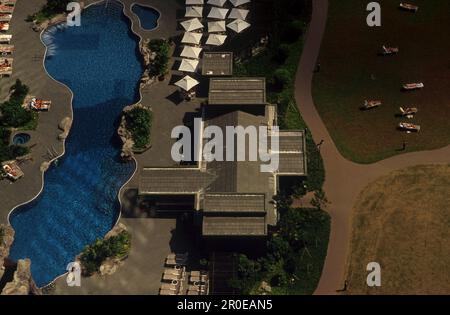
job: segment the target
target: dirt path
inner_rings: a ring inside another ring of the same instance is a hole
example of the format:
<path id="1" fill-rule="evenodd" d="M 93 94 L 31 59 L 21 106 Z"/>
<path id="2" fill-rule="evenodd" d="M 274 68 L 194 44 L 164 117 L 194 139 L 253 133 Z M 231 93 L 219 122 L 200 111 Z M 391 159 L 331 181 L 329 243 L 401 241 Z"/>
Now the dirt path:
<path id="1" fill-rule="evenodd" d="M 324 160 L 326 179 L 324 185 L 324 189 L 331 204 L 328 209 L 332 219 L 331 232 L 328 253 L 321 279 L 315 294 L 336 294 L 336 290 L 343 288 L 346 259 L 350 242 L 351 230 L 350 222 L 352 209 L 358 195 L 364 187 L 379 177 L 395 170 L 419 164 L 450 163 L 450 146 L 439 150 L 419 152 L 401 155 L 370 165 L 362 165 L 351 162 L 343 158 L 334 144 L 324 124 L 315 107 L 311 92 L 313 75 L 315 67 L 326 26 L 328 10 L 328 0 L 314 0 L 312 20 L 307 36 L 296 79 L 296 99 L 301 114 L 309 127 L 314 139 L 317 143 L 324 139 L 324 144 L 321 149 L 322 156 Z"/>

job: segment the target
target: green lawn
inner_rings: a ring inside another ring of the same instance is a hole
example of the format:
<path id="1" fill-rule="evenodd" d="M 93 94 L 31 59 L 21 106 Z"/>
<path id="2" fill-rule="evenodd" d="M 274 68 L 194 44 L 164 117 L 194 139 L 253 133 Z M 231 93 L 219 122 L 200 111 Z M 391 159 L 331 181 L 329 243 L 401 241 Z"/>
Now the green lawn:
<path id="1" fill-rule="evenodd" d="M 340 152 L 348 159 L 361 163 L 371 163 L 398 154 L 403 142 L 407 141 L 407 151 L 413 151 L 439 148 L 450 144 L 449 122 L 450 112 L 450 42 L 447 37 L 450 30 L 450 2 L 435 0 L 417 0 L 413 2 L 421 7 L 416 14 L 399 10 L 397 2 L 382 2 L 382 27 L 371 28 L 366 25 L 366 7 L 368 0 L 331 0 L 328 25 L 319 59 L 321 70 L 315 75 L 313 90 L 316 105 Z M 395 129 L 403 119 L 396 117 L 400 106 L 406 107 L 413 106 L 419 108 L 419 114 L 412 122 L 422 125 L 421 133 L 416 134 L 406 134 Z M 406 93 L 401 91 L 402 83 L 421 81 L 425 83 L 425 90 L 416 92 Z M 366 99 L 381 99 L 384 104 L 380 108 L 365 112 L 358 109 Z M 388 57 L 376 56 L 383 44 L 400 47 L 400 53 L 396 56 Z"/>

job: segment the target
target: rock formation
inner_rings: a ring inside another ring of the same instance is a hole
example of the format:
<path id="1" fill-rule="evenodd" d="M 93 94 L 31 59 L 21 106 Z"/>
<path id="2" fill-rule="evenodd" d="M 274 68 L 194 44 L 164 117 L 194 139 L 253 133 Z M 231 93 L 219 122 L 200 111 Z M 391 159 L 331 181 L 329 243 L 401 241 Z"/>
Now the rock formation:
<path id="1" fill-rule="evenodd" d="M 9 226 L 4 225 L 0 225 L 0 279 L 1 279 L 3 275 L 5 270 L 4 267 L 4 261 L 9 255 L 9 250 L 14 240 L 14 230 Z"/>
<path id="2" fill-rule="evenodd" d="M 68 137 L 70 130 L 72 126 L 72 120 L 70 117 L 67 117 L 63 118 L 58 127 L 59 127 L 59 129 L 63 131 L 58 137 L 60 140 L 64 140 Z"/>
<path id="3" fill-rule="evenodd" d="M 36 294 L 38 290 L 35 285 L 31 275 L 31 261 L 28 259 L 18 260 L 16 272 L 15 270 L 13 281 L 6 284 L 2 291 L 1 295 L 23 295 Z"/>

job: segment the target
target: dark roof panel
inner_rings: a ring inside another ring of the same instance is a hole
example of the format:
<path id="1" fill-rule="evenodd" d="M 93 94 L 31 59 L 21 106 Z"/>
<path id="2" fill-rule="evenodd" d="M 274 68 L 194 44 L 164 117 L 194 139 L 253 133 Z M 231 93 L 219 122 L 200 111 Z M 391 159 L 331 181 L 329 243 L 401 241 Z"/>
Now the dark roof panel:
<path id="1" fill-rule="evenodd" d="M 266 225 L 264 217 L 212 217 L 204 216 L 203 219 L 203 228 L 202 226 L 204 236 L 266 236 Z"/>
<path id="2" fill-rule="evenodd" d="M 233 73 L 233 52 L 204 52 L 202 60 L 202 75 L 207 76 L 231 76 Z"/>
<path id="3" fill-rule="evenodd" d="M 266 87 L 265 78 L 213 78 L 210 80 L 209 99 L 209 105 L 266 105 Z"/>
<path id="4" fill-rule="evenodd" d="M 204 212 L 218 212 L 237 213 L 248 212 L 246 213 L 256 212 L 265 213 L 265 194 L 206 194 L 204 201 Z"/>

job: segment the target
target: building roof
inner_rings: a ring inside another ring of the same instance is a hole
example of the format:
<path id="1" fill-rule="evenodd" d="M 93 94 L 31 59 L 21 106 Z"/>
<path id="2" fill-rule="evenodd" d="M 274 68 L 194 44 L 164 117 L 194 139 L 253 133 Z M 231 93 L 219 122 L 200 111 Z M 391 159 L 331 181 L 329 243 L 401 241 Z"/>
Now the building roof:
<path id="1" fill-rule="evenodd" d="M 266 105 L 266 83 L 265 78 L 240 78 L 234 77 L 232 78 L 214 78 L 210 79 L 209 96 L 209 105 Z"/>
<path id="2" fill-rule="evenodd" d="M 143 195 L 154 194 L 195 194 L 201 191 L 204 187 L 208 186 L 211 181 L 216 177 L 208 172 L 204 172 L 199 169 L 187 168 L 179 168 L 145 168 L 141 173 L 139 184 L 139 194 Z"/>
<path id="3" fill-rule="evenodd" d="M 202 65 L 202 75 L 207 76 L 231 76 L 233 73 L 233 52 L 209 52 L 203 54 Z"/>
<path id="4" fill-rule="evenodd" d="M 205 213 L 255 213 L 253 212 L 265 213 L 265 194 L 206 194 L 204 197 L 204 204 L 203 208 Z"/>
<path id="5" fill-rule="evenodd" d="M 266 236 L 266 225 L 264 217 L 221 217 L 203 216 L 203 222 L 202 231 L 204 236 Z"/>
<path id="6" fill-rule="evenodd" d="M 279 169 L 277 173 L 279 175 L 305 176 L 307 174 L 306 151 L 306 144 L 305 135 L 304 131 L 280 131 L 279 134 L 279 144 L 278 142 L 279 149 L 272 152 L 279 154 Z"/>

